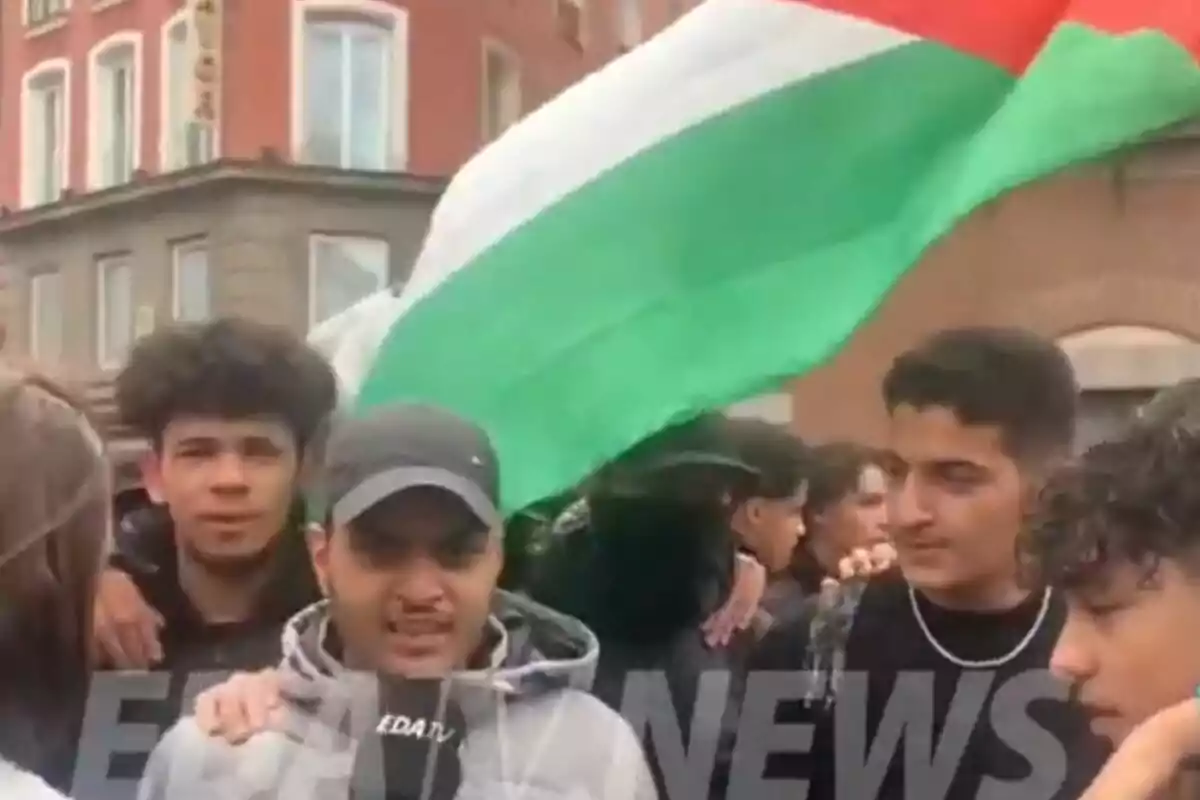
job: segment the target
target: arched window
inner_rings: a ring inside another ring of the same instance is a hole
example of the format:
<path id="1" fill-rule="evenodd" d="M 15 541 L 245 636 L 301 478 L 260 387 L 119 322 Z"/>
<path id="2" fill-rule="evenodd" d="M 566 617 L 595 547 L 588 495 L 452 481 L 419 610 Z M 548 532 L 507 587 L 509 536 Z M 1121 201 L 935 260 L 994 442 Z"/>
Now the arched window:
<path id="1" fill-rule="evenodd" d="M 1133 419 L 1137 409 L 1160 389 L 1200 373 L 1200 344 L 1164 330 L 1139 326 L 1115 325 L 1092 328 L 1062 338 L 1058 342 L 1071 360 L 1081 391 L 1076 447 L 1080 451 L 1122 432 Z"/>
<path id="2" fill-rule="evenodd" d="M 159 148 L 159 162 L 161 171 L 170 171 L 207 163 L 216 157 L 216 137 L 212 127 L 195 122 L 193 115 L 196 92 L 194 74 L 196 68 L 189 9 L 185 8 L 174 16 L 164 25 L 161 40 L 161 126 Z"/>
<path id="3" fill-rule="evenodd" d="M 24 75 L 22 82 L 22 127 L 21 131 L 22 205 L 27 207 L 55 202 L 69 185 L 70 101 L 70 64 L 64 59 L 54 59 L 39 64 Z"/>
<path id="4" fill-rule="evenodd" d="M 142 88 L 142 34 L 135 32 L 120 32 L 97 44 L 89 53 L 89 96 L 88 107 L 89 187 L 100 189 L 129 182 L 140 163 L 140 123 Z"/>

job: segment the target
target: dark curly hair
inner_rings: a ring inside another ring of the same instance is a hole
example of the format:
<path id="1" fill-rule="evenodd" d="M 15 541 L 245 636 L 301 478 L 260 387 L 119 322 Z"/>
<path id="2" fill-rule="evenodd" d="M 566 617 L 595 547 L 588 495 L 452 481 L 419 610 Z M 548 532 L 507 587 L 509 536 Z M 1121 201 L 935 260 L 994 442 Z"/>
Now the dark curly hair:
<path id="1" fill-rule="evenodd" d="M 1054 473 L 1043 488 L 1029 526 L 1019 541 L 1024 563 L 1038 581 L 1070 590 L 1102 589 L 1115 567 L 1131 566 L 1139 570 L 1143 581 L 1153 581 L 1161 562 L 1188 556 L 1200 547 L 1200 435 L 1178 428 L 1138 428 L 1119 439 L 1095 445 L 1079 459 Z"/>
<path id="2" fill-rule="evenodd" d="M 244 419 L 269 415 L 283 420 L 293 434 L 301 451 L 320 433 L 336 403 L 337 381 L 326 359 L 286 329 L 246 319 L 224 318 L 208 322 L 171 325 L 140 340 L 134 347 L 127 364 L 116 379 L 115 394 L 121 420 L 152 441 L 157 449 L 168 423 L 183 416 L 207 416 L 226 419 Z"/>
<path id="3" fill-rule="evenodd" d="M 1052 342 L 1024 329 L 976 327 L 942 330 L 895 359 L 882 384 L 883 396 L 888 413 L 905 404 L 921 409 L 937 406 L 951 410 L 962 424 L 995 426 L 1000 430 L 1007 453 L 1014 458 L 1039 458 L 1068 451 L 1074 438 L 1078 393 L 1072 366 L 1064 352 Z"/>

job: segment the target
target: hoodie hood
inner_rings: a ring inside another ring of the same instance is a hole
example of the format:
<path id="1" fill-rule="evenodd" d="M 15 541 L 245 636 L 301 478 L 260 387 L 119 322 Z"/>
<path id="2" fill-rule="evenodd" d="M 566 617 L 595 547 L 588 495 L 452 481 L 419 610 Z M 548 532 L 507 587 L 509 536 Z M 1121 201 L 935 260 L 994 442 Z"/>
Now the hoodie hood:
<path id="1" fill-rule="evenodd" d="M 454 698 L 466 710 L 495 707 L 497 694 L 513 700 L 527 699 L 565 689 L 590 690 L 599 654 L 599 642 L 586 625 L 519 595 L 498 590 L 488 622 L 495 642 L 485 668 L 457 672 L 450 681 Z M 354 702 L 350 694 L 363 691 L 362 675 L 353 675 L 327 648 L 330 621 L 328 601 L 322 601 L 298 613 L 286 624 L 283 636 L 282 686 L 285 697 L 302 708 L 320 705 L 331 699 Z"/>
<path id="2" fill-rule="evenodd" d="M 0 759 L 0 796 L 8 800 L 67 800 L 67 798 L 51 787 L 40 778 L 30 773 L 24 771 L 7 761 Z"/>

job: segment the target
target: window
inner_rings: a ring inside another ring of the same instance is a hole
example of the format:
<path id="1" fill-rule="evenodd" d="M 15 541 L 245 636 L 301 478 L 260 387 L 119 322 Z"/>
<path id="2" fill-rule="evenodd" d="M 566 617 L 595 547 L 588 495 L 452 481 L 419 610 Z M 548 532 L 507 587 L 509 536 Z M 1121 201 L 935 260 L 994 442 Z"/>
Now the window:
<path id="1" fill-rule="evenodd" d="M 98 277 L 97 336 L 98 350 L 97 355 L 100 366 L 107 369 L 118 368 L 122 363 L 132 343 L 135 326 L 133 272 L 127 256 L 114 256 L 97 260 Z"/>
<path id="2" fill-rule="evenodd" d="M 177 320 L 190 322 L 205 321 L 211 316 L 211 292 L 209 262 L 207 244 L 203 240 L 177 244 L 173 248 L 173 317 Z"/>
<path id="3" fill-rule="evenodd" d="M 306 51 L 306 157 L 312 163 L 349 169 L 383 170 L 389 168 L 393 93 L 392 88 L 393 37 L 388 27 L 368 21 L 324 20 L 314 18 L 307 21 L 304 46 Z"/>
<path id="4" fill-rule="evenodd" d="M 623 49 L 631 49 L 641 42 L 644 34 L 641 4 L 642 0 L 619 0 L 618 19 L 618 40 Z"/>
<path id="5" fill-rule="evenodd" d="M 140 111 L 140 38 L 138 34 L 116 34 L 96 47 L 90 57 L 89 134 L 91 138 L 90 185 L 94 188 L 105 188 L 129 182 L 138 164 L 139 119 Z"/>
<path id="6" fill-rule="evenodd" d="M 521 92 L 519 67 L 516 58 L 505 49 L 493 44 L 485 44 L 484 49 L 484 86 L 482 132 L 484 142 L 493 140 L 520 119 L 521 112 Z"/>
<path id="7" fill-rule="evenodd" d="M 556 16 L 559 35 L 573 45 L 577 47 L 582 47 L 584 34 L 584 0 L 556 0 Z"/>
<path id="8" fill-rule="evenodd" d="M 57 272 L 43 272 L 32 276 L 30 283 L 29 328 L 29 342 L 30 354 L 32 358 L 52 364 L 61 360 L 63 354 L 64 322 L 65 311 L 63 304 L 62 275 Z"/>
<path id="9" fill-rule="evenodd" d="M 24 4 L 27 25 L 31 27 L 42 24 L 66 12 L 69 7 L 69 0 L 24 0 Z"/>
<path id="10" fill-rule="evenodd" d="M 192 45 L 188 17 L 180 15 L 170 21 L 164 28 L 163 47 L 164 52 L 161 102 L 163 131 L 160 144 L 161 162 L 163 170 L 174 170 L 206 163 L 213 159 L 215 151 L 212 128 L 195 120 L 192 113 L 195 96 L 195 49 Z"/>
<path id="11" fill-rule="evenodd" d="M 387 287 L 390 270 L 390 256 L 387 242 L 375 239 L 356 237 L 313 235 L 310 241 L 309 268 L 309 326 L 313 327 L 343 311 L 373 293 Z"/>
<path id="12" fill-rule="evenodd" d="M 68 158 L 69 102 L 69 65 L 57 61 L 40 66 L 26 75 L 24 86 L 24 108 L 22 173 L 23 205 L 28 206 L 40 205 L 57 201 L 68 184 L 69 162 Z"/>

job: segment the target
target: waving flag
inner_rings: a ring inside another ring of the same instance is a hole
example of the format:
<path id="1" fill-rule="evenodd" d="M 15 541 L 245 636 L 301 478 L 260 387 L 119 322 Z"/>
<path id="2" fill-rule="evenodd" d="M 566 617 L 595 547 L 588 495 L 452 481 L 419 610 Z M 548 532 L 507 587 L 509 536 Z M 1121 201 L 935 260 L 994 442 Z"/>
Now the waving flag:
<path id="1" fill-rule="evenodd" d="M 729 403 L 771 388 L 828 360 L 928 247 L 978 206 L 1018 185 L 1110 151 L 1200 112 L 1200 10 L 1189 0 L 707 0 L 677 24 L 543 107 L 469 162 L 452 181 L 432 220 L 429 236 L 402 297 L 374 298 L 360 320 L 323 344 L 336 363 L 354 367 L 344 380 L 355 403 L 366 406 L 399 398 L 434 401 L 475 419 L 492 432 L 502 453 L 507 505 L 513 509 L 564 487 L 649 432 L 694 411 Z"/>

